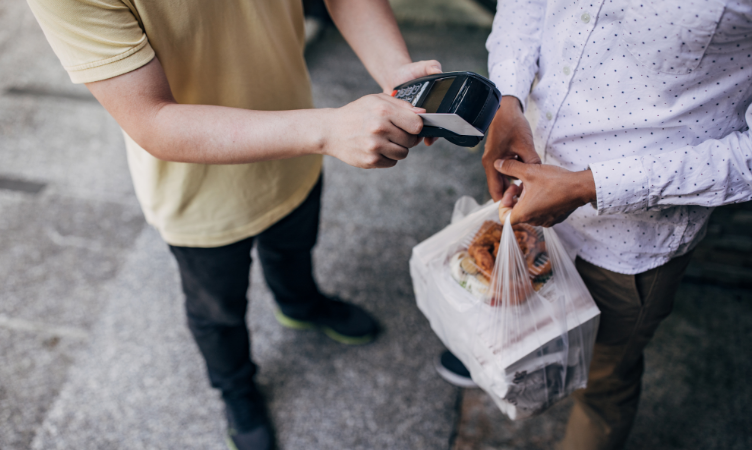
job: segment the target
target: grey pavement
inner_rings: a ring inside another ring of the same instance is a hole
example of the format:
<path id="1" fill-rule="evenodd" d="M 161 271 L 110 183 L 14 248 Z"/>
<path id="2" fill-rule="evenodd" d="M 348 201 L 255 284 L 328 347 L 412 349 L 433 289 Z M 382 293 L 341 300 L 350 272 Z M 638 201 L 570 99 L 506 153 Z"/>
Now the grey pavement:
<path id="1" fill-rule="evenodd" d="M 207 383 L 200 357 L 185 326 L 176 266 L 157 233 L 145 224 L 132 189 L 119 127 L 82 87 L 72 85 L 45 40 L 23 0 L 0 1 L 0 449 L 224 449 L 220 400 Z M 407 264 L 411 247 L 447 225 L 454 201 L 462 194 L 487 199 L 479 149 L 461 149 L 440 140 L 435 146 L 412 149 L 409 159 L 386 171 L 360 171 L 330 158 L 326 160 L 321 235 L 315 252 L 316 274 L 323 290 L 362 305 L 377 316 L 385 328 L 378 341 L 365 347 L 345 347 L 317 333 L 286 330 L 275 324 L 272 299 L 256 264 L 251 275 L 249 322 L 261 388 L 267 396 L 283 449 L 449 449 L 455 433 L 454 449 L 546 449 L 561 435 L 570 404 L 563 402 L 544 415 L 518 424 L 505 419 L 479 390 L 461 392 L 437 378 L 431 363 L 442 347 L 415 305 Z M 752 389 L 746 385 L 750 368 L 748 343 L 752 333 L 750 291 L 684 284 L 675 313 L 660 330 L 649 350 L 645 395 L 629 448 L 751 448 Z M 486 71 L 484 43 L 489 18 L 468 0 L 394 1 L 413 59 L 438 58 L 447 70 Z M 335 30 L 328 29 L 307 51 L 317 107 L 336 107 L 379 89 Z"/>

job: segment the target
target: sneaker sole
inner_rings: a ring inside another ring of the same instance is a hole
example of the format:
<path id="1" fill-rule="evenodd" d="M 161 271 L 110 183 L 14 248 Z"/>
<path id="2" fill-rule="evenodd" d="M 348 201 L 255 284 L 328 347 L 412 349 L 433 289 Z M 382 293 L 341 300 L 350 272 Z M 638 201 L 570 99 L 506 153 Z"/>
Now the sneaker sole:
<path id="1" fill-rule="evenodd" d="M 238 450 L 228 433 L 225 436 L 225 441 L 227 446 L 229 450 Z"/>
<path id="2" fill-rule="evenodd" d="M 449 383 L 455 386 L 463 388 L 478 388 L 478 386 L 471 378 L 467 378 L 456 374 L 450 371 L 443 366 L 440 361 L 440 357 L 435 360 L 434 365 L 435 369 L 439 376 Z"/>
<path id="3" fill-rule="evenodd" d="M 324 332 L 325 335 L 336 342 L 348 345 L 363 345 L 374 341 L 375 337 L 374 334 L 356 337 L 344 335 L 335 331 L 331 328 L 326 326 L 319 326 L 312 322 L 298 320 L 288 317 L 278 310 L 274 312 L 276 320 L 284 327 L 296 330 L 311 330 L 318 329 Z"/>

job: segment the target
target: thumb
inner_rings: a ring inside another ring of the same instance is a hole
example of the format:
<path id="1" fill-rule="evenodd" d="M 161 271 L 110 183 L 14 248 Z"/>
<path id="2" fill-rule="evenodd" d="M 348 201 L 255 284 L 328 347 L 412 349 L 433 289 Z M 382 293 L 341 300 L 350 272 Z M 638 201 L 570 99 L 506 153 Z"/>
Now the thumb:
<path id="1" fill-rule="evenodd" d="M 424 61 L 420 61 L 413 64 L 411 68 L 412 75 L 416 78 L 429 75 L 438 74 L 442 73 L 441 65 L 438 61 L 434 60 L 428 60 Z"/>
<path id="2" fill-rule="evenodd" d="M 506 160 L 496 160 L 494 163 L 494 168 L 501 173 L 512 177 L 524 180 L 527 170 L 527 164 L 514 160 L 508 159 Z"/>

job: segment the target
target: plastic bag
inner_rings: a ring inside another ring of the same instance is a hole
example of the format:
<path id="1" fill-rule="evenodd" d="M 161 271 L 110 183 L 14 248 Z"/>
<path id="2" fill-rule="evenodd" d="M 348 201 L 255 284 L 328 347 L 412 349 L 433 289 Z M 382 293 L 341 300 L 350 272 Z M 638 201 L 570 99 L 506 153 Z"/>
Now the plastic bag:
<path id="1" fill-rule="evenodd" d="M 472 199 L 464 197 L 457 201 L 451 225 L 413 248 L 410 269 L 418 305 L 443 343 L 465 364 L 475 382 L 491 396 L 502 411 L 513 420 L 537 415 L 576 389 L 585 387 L 600 313 L 554 230 L 526 225 L 513 226 L 507 221 L 502 225 L 498 216 L 498 202 L 479 207 Z"/>

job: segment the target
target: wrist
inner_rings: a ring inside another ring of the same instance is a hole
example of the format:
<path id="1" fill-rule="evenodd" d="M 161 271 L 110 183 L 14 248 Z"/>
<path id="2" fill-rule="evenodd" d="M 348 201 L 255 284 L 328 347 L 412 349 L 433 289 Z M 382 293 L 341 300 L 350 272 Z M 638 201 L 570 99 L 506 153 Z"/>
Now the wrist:
<path id="1" fill-rule="evenodd" d="M 499 109 L 503 111 L 508 114 L 512 113 L 515 114 L 523 114 L 524 112 L 521 101 L 517 97 L 510 95 L 504 95 L 501 99 Z"/>
<path id="2" fill-rule="evenodd" d="M 325 156 L 331 156 L 329 151 L 331 147 L 332 135 L 330 128 L 331 124 L 336 123 L 337 118 L 335 116 L 338 109 L 332 108 L 324 108 L 320 109 L 313 109 L 309 111 L 313 113 L 313 115 L 317 119 L 311 122 L 307 129 L 307 136 L 309 153 Z"/>
<path id="3" fill-rule="evenodd" d="M 576 192 L 578 193 L 578 197 L 582 205 L 595 202 L 597 198 L 596 189 L 594 178 L 591 170 L 588 167 L 588 169 L 575 173 L 577 177 L 577 187 Z"/>
<path id="4" fill-rule="evenodd" d="M 402 73 L 406 66 L 410 65 L 413 61 L 406 55 L 395 55 L 395 59 L 389 63 L 385 65 L 385 68 L 379 78 L 374 77 L 385 93 L 391 93 L 397 85 L 401 84 L 405 81 L 400 81 L 405 77 Z"/>

